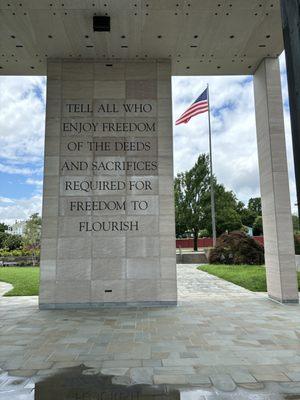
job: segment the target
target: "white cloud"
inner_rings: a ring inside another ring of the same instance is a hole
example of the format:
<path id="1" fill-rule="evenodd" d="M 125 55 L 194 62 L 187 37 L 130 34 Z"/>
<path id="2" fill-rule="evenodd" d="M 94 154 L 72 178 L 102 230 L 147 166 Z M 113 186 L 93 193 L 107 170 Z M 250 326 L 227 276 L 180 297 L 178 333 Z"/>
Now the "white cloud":
<path id="1" fill-rule="evenodd" d="M 173 77 L 173 123 L 197 97 L 205 88 L 208 82 L 210 86 L 212 112 L 213 161 L 215 174 L 219 182 L 224 184 L 226 188 L 234 191 L 239 199 L 247 203 L 250 197 L 260 196 L 256 133 L 253 84 L 251 77 L 239 76 L 224 76 L 220 77 Z M 174 126 L 174 165 L 175 173 L 186 170 L 192 167 L 200 153 L 208 153 L 208 132 L 207 113 L 194 118 L 186 125 Z M 292 206 L 296 201 L 289 112 L 285 109 L 285 123 Z M 286 105 L 288 93 L 285 71 L 285 63 L 284 54 L 280 58 L 282 70 L 283 99 Z"/>
<path id="2" fill-rule="evenodd" d="M 0 172 L 2 172 L 10 174 L 27 175 L 31 175 L 43 173 L 41 168 L 32 168 L 19 166 L 15 166 L 13 165 L 0 163 Z"/>
<path id="3" fill-rule="evenodd" d="M 27 220 L 32 214 L 37 212 L 40 213 L 41 211 L 42 198 L 41 195 L 34 195 L 29 198 L 19 199 L 6 199 L 3 203 L 0 198 L 0 221 L 9 224 L 15 223 L 15 220 Z"/>
<path id="4" fill-rule="evenodd" d="M 43 185 L 43 180 L 38 180 L 30 178 L 27 178 L 25 182 L 30 185 L 36 185 L 34 186 L 42 187 Z"/>
<path id="5" fill-rule="evenodd" d="M 1 142 L 0 153 L 0 159 L 16 162 L 22 164 L 30 162 L 40 162 L 43 155 L 44 140 L 45 96 L 45 77 L 35 77 L 3 76 L 0 80 L 0 107 L 1 111 L 0 116 L 0 138 Z"/>
<path id="6" fill-rule="evenodd" d="M 220 182 L 237 194 L 238 198 L 245 202 L 251 197 L 259 195 L 258 167 L 253 91 L 252 80 L 246 77 L 229 77 L 197 77 L 173 78 L 173 114 L 174 121 L 204 89 L 207 81 L 210 85 L 210 95 L 212 110 L 212 132 L 214 172 Z M 174 128 L 174 147 L 175 173 L 191 168 L 200 153 L 208 153 L 208 131 L 207 114 L 203 114 L 194 118 L 186 125 L 179 125 Z M 184 97 L 184 93 L 191 93 L 188 99 Z"/>

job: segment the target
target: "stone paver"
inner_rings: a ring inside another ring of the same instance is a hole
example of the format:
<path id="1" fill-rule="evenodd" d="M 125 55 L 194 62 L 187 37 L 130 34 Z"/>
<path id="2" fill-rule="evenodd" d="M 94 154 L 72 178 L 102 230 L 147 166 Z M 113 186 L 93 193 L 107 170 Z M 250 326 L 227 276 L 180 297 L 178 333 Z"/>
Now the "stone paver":
<path id="1" fill-rule="evenodd" d="M 15 371 L 21 376 L 44 376 L 60 369 L 82 365 L 91 368 L 92 374 L 98 371 L 115 372 L 116 378 L 128 382 L 141 382 L 214 385 L 221 390 L 234 390 L 236 385 L 254 385 L 261 381 L 300 382 L 300 305 L 283 306 L 267 299 L 266 294 L 252 292 L 197 270 L 195 265 L 178 265 L 179 307 L 83 310 L 38 311 L 37 297 L 0 297 L 0 367 L 11 374 Z"/>

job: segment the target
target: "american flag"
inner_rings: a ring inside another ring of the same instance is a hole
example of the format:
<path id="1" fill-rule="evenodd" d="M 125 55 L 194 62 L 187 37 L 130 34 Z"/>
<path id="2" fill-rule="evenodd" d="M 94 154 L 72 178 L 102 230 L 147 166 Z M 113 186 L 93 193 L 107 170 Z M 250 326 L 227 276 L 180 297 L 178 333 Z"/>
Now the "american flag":
<path id="1" fill-rule="evenodd" d="M 175 124 L 178 125 L 182 123 L 187 123 L 193 117 L 199 114 L 207 112 L 209 110 L 208 95 L 208 88 L 206 88 L 203 92 L 196 100 L 180 117 L 176 122 Z"/>

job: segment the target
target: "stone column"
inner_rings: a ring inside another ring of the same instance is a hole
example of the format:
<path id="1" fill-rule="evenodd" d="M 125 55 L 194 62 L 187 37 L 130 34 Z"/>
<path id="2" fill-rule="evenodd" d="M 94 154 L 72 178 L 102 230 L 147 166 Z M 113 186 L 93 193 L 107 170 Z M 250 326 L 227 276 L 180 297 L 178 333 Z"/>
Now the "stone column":
<path id="1" fill-rule="evenodd" d="M 173 163 L 171 93 L 171 67 L 169 61 L 155 60 L 149 62 L 74 60 L 54 60 L 48 62 L 44 189 L 41 265 L 40 308 L 74 308 L 129 305 L 173 305 L 177 301 L 174 205 L 173 194 Z"/>
<path id="2" fill-rule="evenodd" d="M 270 298 L 283 303 L 293 303 L 298 302 L 298 291 L 296 275 L 295 257 L 288 176 L 284 127 L 282 98 L 279 63 L 278 59 L 268 58 L 262 61 L 254 76 L 254 84 L 257 136 L 258 152 L 261 190 L 265 253 L 268 293 Z"/>

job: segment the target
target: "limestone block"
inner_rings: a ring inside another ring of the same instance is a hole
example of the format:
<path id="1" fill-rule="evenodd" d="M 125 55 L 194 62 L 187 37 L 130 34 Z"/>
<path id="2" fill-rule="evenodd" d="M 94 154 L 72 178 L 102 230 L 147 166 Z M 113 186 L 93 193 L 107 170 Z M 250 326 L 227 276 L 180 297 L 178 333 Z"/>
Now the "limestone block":
<path id="1" fill-rule="evenodd" d="M 63 304 L 73 303 L 77 304 L 82 303 L 89 303 L 91 298 L 91 282 L 88 280 L 83 280 L 79 281 L 75 280 L 67 280 L 63 281 L 56 281 L 55 296 L 56 303 L 65 303 Z"/>
<path id="2" fill-rule="evenodd" d="M 157 301 L 158 297 L 158 287 L 159 285 L 157 279 L 141 279 L 137 282 L 134 278 L 134 280 L 128 279 L 126 283 L 127 287 L 127 293 L 126 298 L 128 302 Z"/>
<path id="3" fill-rule="evenodd" d="M 139 119 L 141 121 L 145 121 L 145 118 L 156 117 L 157 115 L 158 110 L 156 98 L 155 100 L 149 99 L 147 98 L 146 100 L 138 98 L 130 98 L 129 100 L 125 99 L 124 103 L 125 105 L 126 113 L 126 117 L 134 117 L 133 122 L 138 120 Z"/>
<path id="4" fill-rule="evenodd" d="M 113 99 L 109 98 L 105 99 L 101 98 L 102 99 L 95 99 L 93 102 L 93 116 L 97 118 L 108 117 L 122 117 L 124 118 L 127 114 L 125 111 L 124 102 L 125 104 L 125 98 L 123 99 Z"/>
<path id="5" fill-rule="evenodd" d="M 126 64 L 126 80 L 153 80 L 157 79 L 157 66 L 155 62 L 139 63 L 141 62 L 133 63 L 135 62 L 130 62 Z"/>
<path id="6" fill-rule="evenodd" d="M 57 249 L 57 239 L 55 238 L 42 238 L 41 243 L 41 259 L 44 260 L 50 259 L 52 260 L 56 259 Z"/>
<path id="7" fill-rule="evenodd" d="M 117 237 L 101 237 L 101 239 L 97 238 L 98 237 L 93 237 L 92 256 L 94 259 L 100 257 L 98 258 L 121 257 L 125 257 L 126 243 L 125 236 L 121 236 Z"/>
<path id="8" fill-rule="evenodd" d="M 171 238 L 174 237 L 175 231 L 175 227 L 173 223 L 173 222 L 168 215 L 163 215 L 161 216 L 160 217 L 159 224 L 160 234 L 163 235 L 167 235 Z"/>
<path id="9" fill-rule="evenodd" d="M 172 173 L 173 169 L 173 158 L 169 156 L 169 152 L 166 149 L 167 145 L 164 150 L 162 154 L 159 149 L 158 166 L 158 171 L 160 176 L 165 176 L 170 177 Z M 160 149 L 160 145 L 159 143 L 159 147 Z"/>
<path id="10" fill-rule="evenodd" d="M 84 230 L 83 230 L 81 222 L 86 222 L 91 223 L 92 219 L 92 217 L 86 216 L 84 218 L 80 217 L 60 217 L 59 219 L 58 230 L 58 235 L 60 238 L 67 237 L 84 237 L 88 238 L 88 236 L 91 240 L 92 232 L 88 232 Z"/>
<path id="11" fill-rule="evenodd" d="M 94 65 L 92 62 L 64 62 L 62 65 L 62 79 L 65 80 L 77 81 L 78 80 L 80 81 L 91 80 L 93 79 Z"/>
<path id="12" fill-rule="evenodd" d="M 170 194 L 166 195 L 160 195 L 159 198 L 159 204 L 160 214 L 163 215 L 174 215 L 175 211 L 174 199 L 172 195 Z"/>
<path id="13" fill-rule="evenodd" d="M 57 80 L 61 79 L 62 66 L 62 62 L 59 60 L 50 60 L 52 61 L 48 61 L 47 68 L 47 77 L 48 81 L 53 80 Z"/>
<path id="14" fill-rule="evenodd" d="M 106 62 L 96 62 L 94 65 L 94 79 L 97 81 L 114 81 L 112 80 L 123 81 L 125 78 L 125 63 L 120 62 L 108 61 Z"/>
<path id="15" fill-rule="evenodd" d="M 48 280 L 42 279 L 40 283 L 39 298 L 39 303 L 42 304 L 51 304 L 55 303 L 55 282 L 51 280 Z M 43 265 L 41 265 L 41 268 L 43 268 Z M 43 277 L 43 275 L 40 276 Z"/>
<path id="16" fill-rule="evenodd" d="M 91 283 L 91 303 L 96 302 L 94 303 L 101 302 L 123 302 L 126 297 L 126 285 L 125 280 L 93 280 Z"/>
<path id="17" fill-rule="evenodd" d="M 157 78 L 159 81 L 162 80 L 169 80 L 172 74 L 171 68 L 171 64 L 168 60 L 167 62 L 158 62 L 157 65 Z"/>
<path id="18" fill-rule="evenodd" d="M 74 99 L 64 99 L 62 102 L 62 116 L 67 117 L 91 117 L 93 112 L 93 102 L 90 100 L 85 98 L 79 99 L 81 98 L 78 98 Z"/>
<path id="19" fill-rule="evenodd" d="M 42 237 L 45 238 L 56 238 L 57 236 L 57 234 L 58 222 L 56 217 L 45 217 L 44 215 L 42 225 L 43 223 Z"/>
<path id="20" fill-rule="evenodd" d="M 45 156 L 57 156 L 58 153 L 59 155 L 59 148 L 60 144 L 58 138 L 59 137 L 50 136 L 46 136 L 45 141 Z"/>
<path id="21" fill-rule="evenodd" d="M 44 177 L 44 196 L 58 196 L 59 190 L 59 178 L 58 176 L 53 174 L 54 175 L 48 175 Z M 47 172 L 49 173 L 53 172 L 51 171 L 52 167 L 53 169 L 55 168 L 54 161 L 51 166 Z M 52 157 L 48 157 L 47 157 L 48 159 Z M 52 158 L 56 159 L 56 157 L 54 157 Z M 52 166 L 53 164 L 53 168 Z"/>
<path id="22" fill-rule="evenodd" d="M 60 132 L 60 118 L 54 117 L 49 118 L 47 113 L 46 123 L 45 136 L 59 136 Z M 47 109 L 48 111 L 48 107 L 47 105 Z M 60 105 L 60 102 L 59 103 Z"/>
<path id="23" fill-rule="evenodd" d="M 160 239 L 157 237 L 147 236 L 142 237 L 128 237 L 126 243 L 126 253 L 127 257 L 131 258 L 158 257 L 160 254 Z"/>
<path id="24" fill-rule="evenodd" d="M 90 259 L 92 252 L 92 246 L 91 241 L 89 237 L 83 237 L 77 238 L 72 237 L 68 238 L 59 238 L 58 241 L 57 252 L 58 259 L 64 260 L 73 259 Z"/>
<path id="25" fill-rule="evenodd" d="M 159 297 L 160 301 L 177 301 L 177 283 L 175 279 L 174 280 L 168 279 L 169 280 L 163 279 L 165 280 L 159 280 Z"/>
<path id="26" fill-rule="evenodd" d="M 161 266 L 161 279 L 166 280 L 176 280 L 176 263 L 173 255 L 173 253 L 171 257 L 167 257 L 162 251 L 160 260 Z"/>
<path id="27" fill-rule="evenodd" d="M 48 101 L 47 99 L 46 116 L 46 121 L 51 118 L 56 118 L 60 115 L 61 109 L 61 100 L 57 99 L 49 99 Z M 46 135 L 47 137 L 47 134 Z"/>
<path id="28" fill-rule="evenodd" d="M 62 89 L 61 81 L 59 80 L 50 80 L 47 85 L 47 100 L 49 99 L 56 100 L 54 99 L 59 99 L 60 101 L 61 95 L 61 87 Z"/>
<path id="29" fill-rule="evenodd" d="M 43 218 L 46 217 L 57 217 L 58 213 L 58 198 L 55 196 L 44 196 L 43 199 L 43 212 L 42 214 Z M 46 190 L 46 188 L 43 189 Z"/>
<path id="30" fill-rule="evenodd" d="M 44 173 L 45 177 L 49 177 L 53 178 L 58 176 L 59 174 L 59 157 L 55 156 L 46 156 L 44 160 Z M 51 182 L 53 185 L 54 180 L 52 180 Z M 54 189 L 54 187 L 51 188 Z"/>
<path id="31" fill-rule="evenodd" d="M 70 259 L 58 260 L 56 270 L 56 278 L 58 281 L 62 280 L 73 280 L 78 281 L 87 280 L 91 280 L 91 260 L 89 257 L 84 259 Z"/>
<path id="32" fill-rule="evenodd" d="M 172 139 L 172 120 L 171 115 L 168 119 L 168 117 L 162 117 L 158 118 L 158 125 L 157 123 L 158 129 L 158 135 L 166 136 L 170 136 L 171 141 Z"/>
<path id="33" fill-rule="evenodd" d="M 42 282 L 45 281 L 55 281 L 56 277 L 56 259 L 45 259 L 43 260 L 42 260 L 40 268 L 40 279 Z"/>
<path id="34" fill-rule="evenodd" d="M 171 195 L 173 192 L 173 179 L 171 176 L 167 176 L 163 175 L 164 176 L 160 176 L 159 181 L 159 194 L 162 195 Z"/>
<path id="35" fill-rule="evenodd" d="M 161 99 L 171 99 L 171 79 L 167 79 L 169 80 L 162 80 L 158 81 L 157 86 L 158 84 L 158 98 Z"/>
<path id="36" fill-rule="evenodd" d="M 129 99 L 156 99 L 157 97 L 157 88 L 156 81 L 154 80 L 127 80 L 126 83 L 126 98 Z"/>
<path id="37" fill-rule="evenodd" d="M 157 176 L 136 176 L 132 175 L 127 177 L 127 184 L 128 182 L 127 190 L 127 194 L 131 196 L 158 195 L 159 187 L 158 189 L 159 183 L 159 181 Z"/>
<path id="38" fill-rule="evenodd" d="M 145 185 L 145 188 L 140 189 L 141 185 L 138 185 L 137 189 L 135 185 L 131 190 L 135 191 L 135 188 L 141 195 L 143 191 L 145 195 L 146 194 L 151 194 L 153 190 L 156 190 L 156 184 L 155 180 L 152 184 L 152 177 L 158 174 L 159 163 L 156 155 L 152 156 L 142 157 L 137 157 L 127 156 L 125 160 L 133 165 L 137 165 L 138 166 L 127 170 L 127 175 L 131 180 L 136 179 L 139 181 L 150 181 L 149 185 Z M 138 167 L 139 164 L 142 167 Z M 155 194 L 157 193 L 152 193 Z"/>
<path id="39" fill-rule="evenodd" d="M 127 208 L 127 215 L 159 215 L 159 196 L 155 195 L 151 196 L 139 196 L 138 199 L 134 196 L 127 196 L 127 202 L 126 200 Z"/>
<path id="40" fill-rule="evenodd" d="M 126 263 L 125 258 L 117 257 L 113 257 L 96 258 L 92 260 L 92 280 L 97 280 L 101 281 L 102 280 L 107 281 L 126 279 Z"/>
<path id="41" fill-rule="evenodd" d="M 106 98 L 115 99 L 124 99 L 125 97 L 125 81 L 119 80 L 113 80 L 109 81 L 95 81 L 94 86 L 94 98 L 99 99 L 108 99 Z"/>
<path id="42" fill-rule="evenodd" d="M 79 98 L 87 99 L 89 100 L 93 98 L 94 86 L 94 82 L 92 81 L 77 81 L 67 80 L 62 82 L 62 95 L 63 99 L 81 99 Z"/>
<path id="43" fill-rule="evenodd" d="M 170 258 L 176 253 L 175 238 L 174 236 L 169 235 L 165 236 L 161 235 L 160 238 L 159 242 L 160 250 L 160 254 L 164 257 L 170 257 Z"/>
<path id="44" fill-rule="evenodd" d="M 143 279 L 158 279 L 160 275 L 160 270 L 159 259 L 158 257 L 136 258 L 131 258 L 127 257 L 127 279 L 137 279 L 135 280 Z"/>
<path id="45" fill-rule="evenodd" d="M 159 98 L 157 103 L 158 117 L 166 117 L 170 118 L 172 115 L 172 104 L 169 98 Z"/>

